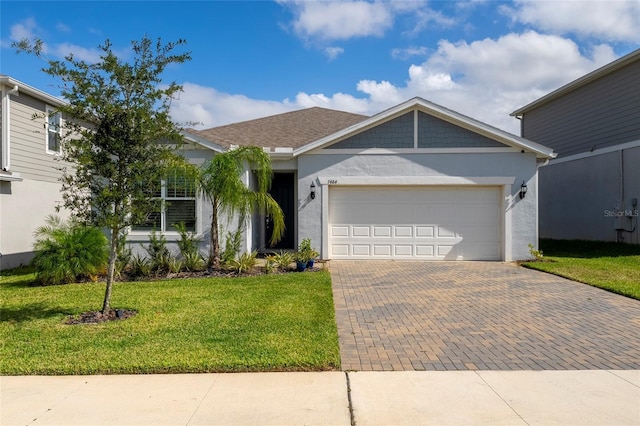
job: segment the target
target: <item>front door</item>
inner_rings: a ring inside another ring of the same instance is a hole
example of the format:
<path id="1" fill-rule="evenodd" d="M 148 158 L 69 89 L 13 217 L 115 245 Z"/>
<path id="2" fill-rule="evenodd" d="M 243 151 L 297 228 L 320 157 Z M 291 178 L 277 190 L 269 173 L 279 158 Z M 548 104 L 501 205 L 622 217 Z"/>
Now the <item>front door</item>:
<path id="1" fill-rule="evenodd" d="M 295 215 L 295 209 L 294 178 L 295 176 L 293 172 L 276 172 L 273 177 L 270 194 L 282 209 L 284 215 L 285 231 L 280 241 L 272 247 L 269 243 L 273 230 L 272 222 L 270 218 L 266 218 L 265 230 L 266 246 L 272 249 L 295 249 L 295 225 L 294 221 Z"/>

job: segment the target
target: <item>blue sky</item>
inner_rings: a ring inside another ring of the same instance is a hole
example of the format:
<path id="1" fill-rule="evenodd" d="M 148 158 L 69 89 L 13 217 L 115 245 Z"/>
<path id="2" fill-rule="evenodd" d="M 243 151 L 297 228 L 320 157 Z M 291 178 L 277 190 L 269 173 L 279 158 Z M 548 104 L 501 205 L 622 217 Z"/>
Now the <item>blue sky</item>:
<path id="1" fill-rule="evenodd" d="M 173 104 L 172 115 L 177 122 L 201 122 L 200 129 L 312 106 L 326 107 L 371 115 L 415 96 L 419 96 L 511 132 L 518 133 L 518 122 L 507 114 L 554 89 L 640 47 L 640 1 L 628 1 L 390 1 L 184 1 L 96 1 L 0 1 L 0 72 L 57 96 L 56 83 L 40 71 L 44 62 L 24 54 L 16 55 L 10 44 L 22 38 L 38 36 L 45 42 L 47 56 L 55 60 L 71 52 L 88 61 L 96 60 L 96 47 L 108 38 L 122 58 L 130 57 L 129 43 L 146 35 L 168 41 L 186 38 L 193 60 L 171 68 L 165 77 L 184 85 L 184 91 Z"/>

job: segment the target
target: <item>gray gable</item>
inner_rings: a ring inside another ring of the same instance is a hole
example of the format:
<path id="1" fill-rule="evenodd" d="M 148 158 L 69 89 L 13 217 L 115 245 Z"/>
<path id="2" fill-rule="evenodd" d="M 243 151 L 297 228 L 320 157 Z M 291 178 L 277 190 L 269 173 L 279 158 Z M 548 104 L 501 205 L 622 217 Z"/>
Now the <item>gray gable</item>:
<path id="1" fill-rule="evenodd" d="M 418 113 L 418 148 L 467 148 L 490 147 L 505 147 L 505 145 L 491 139 L 422 112 Z"/>
<path id="2" fill-rule="evenodd" d="M 357 149 L 380 148 L 388 149 L 409 148 L 414 148 L 413 123 L 413 111 L 381 124 L 337 143 L 327 147 L 330 149 Z"/>
<path id="3" fill-rule="evenodd" d="M 410 149 L 414 148 L 414 110 L 364 131 L 327 147 L 329 149 Z M 505 147 L 506 145 L 479 134 L 425 113 L 418 112 L 418 141 L 417 148 L 482 148 Z"/>

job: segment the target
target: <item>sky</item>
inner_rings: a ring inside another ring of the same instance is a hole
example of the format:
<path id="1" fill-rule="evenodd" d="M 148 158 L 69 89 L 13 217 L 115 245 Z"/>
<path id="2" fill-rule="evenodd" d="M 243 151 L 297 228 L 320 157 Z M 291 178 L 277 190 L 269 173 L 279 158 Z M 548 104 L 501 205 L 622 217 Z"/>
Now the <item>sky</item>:
<path id="1" fill-rule="evenodd" d="M 11 44 L 24 38 L 44 40 L 46 58 L 59 60 L 70 53 L 90 63 L 98 60 L 98 47 L 108 39 L 123 60 L 132 58 L 131 42 L 145 36 L 167 42 L 185 39 L 193 60 L 169 67 L 163 76 L 184 86 L 179 98 L 172 101 L 172 118 L 178 123 L 193 123 L 198 130 L 314 106 L 372 115 L 417 96 L 518 135 L 520 122 L 508 114 L 536 99 L 640 47 L 640 1 L 524 1 L 425 1 L 311 1 L 289 0 L 267 1 L 1 1 L 0 6 L 0 73 L 59 97 L 58 82 L 42 72 L 45 60 L 17 53 Z"/>

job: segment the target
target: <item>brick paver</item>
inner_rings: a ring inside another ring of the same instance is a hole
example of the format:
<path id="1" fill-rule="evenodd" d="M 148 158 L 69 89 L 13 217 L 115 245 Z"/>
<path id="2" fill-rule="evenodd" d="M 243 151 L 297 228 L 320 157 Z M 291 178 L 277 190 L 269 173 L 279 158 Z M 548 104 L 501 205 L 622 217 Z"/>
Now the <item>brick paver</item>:
<path id="1" fill-rule="evenodd" d="M 640 302 L 586 285 L 506 263 L 492 262 L 410 262 L 388 261 L 334 261 L 330 261 L 343 370 L 548 370 L 581 369 L 640 369 Z"/>

